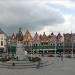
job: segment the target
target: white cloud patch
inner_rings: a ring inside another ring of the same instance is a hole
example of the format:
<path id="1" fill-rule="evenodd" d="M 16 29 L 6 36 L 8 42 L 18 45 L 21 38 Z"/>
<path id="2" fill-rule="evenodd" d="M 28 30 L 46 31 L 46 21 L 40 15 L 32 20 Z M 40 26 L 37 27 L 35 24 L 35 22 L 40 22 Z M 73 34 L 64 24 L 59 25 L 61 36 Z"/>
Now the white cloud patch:
<path id="1" fill-rule="evenodd" d="M 48 26 L 44 27 L 41 31 L 40 29 L 39 33 L 43 32 L 41 33 L 46 32 L 47 34 L 51 34 L 49 33 L 53 32 L 56 34 L 59 33 L 59 32 L 63 34 L 64 33 L 71 33 L 71 32 L 75 33 L 75 16 L 71 15 L 65 15 L 63 14 L 65 20 L 64 23 L 60 24 L 62 25 L 58 24 L 54 26 Z"/>

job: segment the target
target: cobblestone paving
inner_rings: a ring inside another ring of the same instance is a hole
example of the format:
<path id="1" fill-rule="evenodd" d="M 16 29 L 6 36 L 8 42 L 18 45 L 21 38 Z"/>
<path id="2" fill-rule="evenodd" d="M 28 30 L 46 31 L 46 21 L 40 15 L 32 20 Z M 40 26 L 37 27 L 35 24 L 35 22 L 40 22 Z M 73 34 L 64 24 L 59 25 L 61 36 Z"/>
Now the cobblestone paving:
<path id="1" fill-rule="evenodd" d="M 54 58 L 49 57 L 43 57 L 42 61 L 43 59 L 43 61 L 48 60 L 50 61 L 49 64 L 52 60 L 53 64 L 39 68 L 39 69 L 34 68 L 22 69 L 12 69 L 0 68 L 0 75 L 75 75 L 75 59 L 73 58 L 74 59 L 70 58 L 64 58 L 64 59 L 62 62 L 60 58 L 57 58 L 53 57 Z"/>

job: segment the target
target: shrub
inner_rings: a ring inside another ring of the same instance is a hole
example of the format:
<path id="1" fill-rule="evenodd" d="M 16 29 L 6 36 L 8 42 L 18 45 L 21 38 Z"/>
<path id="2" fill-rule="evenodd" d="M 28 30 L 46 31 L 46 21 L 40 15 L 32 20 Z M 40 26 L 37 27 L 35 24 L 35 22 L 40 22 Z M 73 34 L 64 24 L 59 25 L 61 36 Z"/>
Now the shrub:
<path id="1" fill-rule="evenodd" d="M 41 61 L 41 58 L 37 57 L 28 57 L 30 59 L 28 60 L 34 62 Z"/>
<path id="2" fill-rule="evenodd" d="M 51 54 L 49 55 L 47 56 L 49 57 L 53 57 L 55 56 Z"/>
<path id="3" fill-rule="evenodd" d="M 30 56 L 29 58 L 28 56 L 29 61 L 32 61 Z M 32 56 L 32 58 L 33 58 L 33 57 Z"/>
<path id="4" fill-rule="evenodd" d="M 0 61 L 4 62 L 9 61 L 9 59 L 3 58 L 1 58 Z"/>
<path id="5" fill-rule="evenodd" d="M 71 55 L 67 55 L 66 58 L 72 58 Z"/>

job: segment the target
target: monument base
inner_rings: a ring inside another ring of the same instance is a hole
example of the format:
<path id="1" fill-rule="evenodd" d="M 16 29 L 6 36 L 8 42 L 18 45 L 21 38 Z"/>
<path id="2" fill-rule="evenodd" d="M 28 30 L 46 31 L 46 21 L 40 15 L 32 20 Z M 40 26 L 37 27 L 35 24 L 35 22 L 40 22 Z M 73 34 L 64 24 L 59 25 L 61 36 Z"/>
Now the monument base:
<path id="1" fill-rule="evenodd" d="M 25 51 L 23 47 L 23 43 L 19 41 L 17 44 L 17 47 L 16 56 L 18 60 L 27 60 L 27 56 L 25 55 Z"/>

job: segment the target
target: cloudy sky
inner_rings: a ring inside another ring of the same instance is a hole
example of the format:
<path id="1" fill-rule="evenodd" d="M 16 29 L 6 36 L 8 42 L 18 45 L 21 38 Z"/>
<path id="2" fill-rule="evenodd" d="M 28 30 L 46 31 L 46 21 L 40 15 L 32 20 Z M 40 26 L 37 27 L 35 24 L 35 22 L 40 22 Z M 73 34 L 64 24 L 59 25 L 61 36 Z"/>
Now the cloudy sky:
<path id="1" fill-rule="evenodd" d="M 0 0 L 0 28 L 2 28 L 6 33 L 10 33 L 8 34 L 15 32 L 13 33 L 17 33 L 18 32 L 18 28 L 21 27 L 23 32 L 24 33 L 27 29 L 33 34 L 37 31 L 39 33 L 47 32 L 46 33 L 46 34 L 50 34 L 51 32 L 58 33 L 58 32 L 65 33 L 70 33 L 72 31 L 74 34 L 75 30 L 75 0 Z"/>

